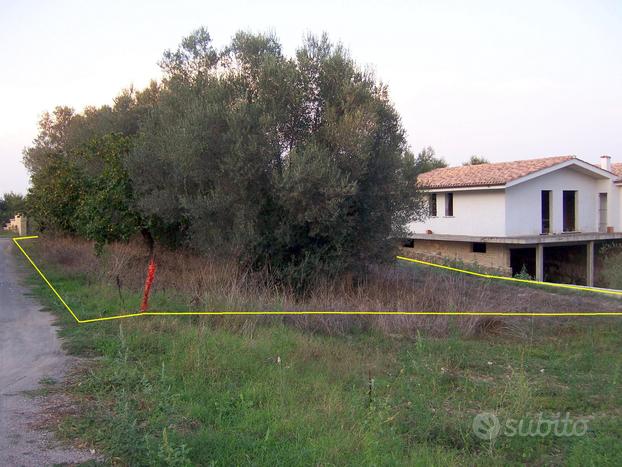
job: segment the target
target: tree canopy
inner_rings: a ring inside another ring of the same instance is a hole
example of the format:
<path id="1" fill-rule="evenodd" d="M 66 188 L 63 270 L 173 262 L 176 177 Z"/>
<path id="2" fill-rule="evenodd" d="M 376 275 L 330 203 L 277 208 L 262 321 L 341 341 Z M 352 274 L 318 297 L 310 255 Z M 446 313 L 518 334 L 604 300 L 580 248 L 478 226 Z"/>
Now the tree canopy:
<path id="1" fill-rule="evenodd" d="M 481 156 L 476 155 L 472 155 L 469 160 L 463 163 L 464 166 L 471 165 L 476 165 L 487 164 L 491 162 L 487 159 Z"/>
<path id="2" fill-rule="evenodd" d="M 447 167 L 447 164 L 443 158 L 437 157 L 434 149 L 430 146 L 424 148 L 415 156 L 408 150 L 405 156 L 407 165 L 410 169 L 412 177 L 415 177 L 422 173 L 430 171 L 439 168 L 443 168 Z"/>
<path id="3" fill-rule="evenodd" d="M 278 39 L 270 34 L 237 33 L 226 47 L 216 49 L 208 32 L 203 27 L 184 39 L 176 50 L 166 50 L 160 63 L 164 79 L 139 92 L 129 88 L 116 98 L 112 107 L 88 108 L 81 114 L 63 106 L 42 117 L 39 135 L 23 155 L 32 176 L 29 207 L 41 225 L 92 238 L 101 243 L 126 239 L 141 229 L 147 229 L 157 240 L 213 254 L 232 255 L 249 267 L 269 271 L 276 279 L 303 290 L 314 277 L 360 271 L 370 263 L 389 260 L 394 250 L 390 237 L 403 235 L 406 225 L 421 213 L 415 182 L 417 174 L 444 163 L 427 147 L 416 159 L 408 149 L 400 118 L 390 101 L 387 88 L 370 73 L 360 68 L 341 45 L 331 43 L 327 36 L 308 36 L 292 58 L 284 56 Z"/>
<path id="4" fill-rule="evenodd" d="M 0 228 L 2 228 L 7 222 L 18 214 L 24 213 L 25 209 L 25 201 L 23 195 L 12 192 L 7 192 L 0 199 Z"/>

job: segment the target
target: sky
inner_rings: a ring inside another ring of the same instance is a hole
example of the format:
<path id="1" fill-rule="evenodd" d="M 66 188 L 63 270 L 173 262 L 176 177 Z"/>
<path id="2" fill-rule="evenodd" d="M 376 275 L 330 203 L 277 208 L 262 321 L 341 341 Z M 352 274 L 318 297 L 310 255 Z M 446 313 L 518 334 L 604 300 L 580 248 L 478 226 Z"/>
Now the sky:
<path id="1" fill-rule="evenodd" d="M 42 112 L 66 104 L 80 111 L 87 105 L 110 104 L 120 90 L 131 85 L 140 88 L 161 75 L 157 63 L 165 49 L 175 49 L 183 37 L 202 25 L 208 29 L 217 47 L 227 44 L 236 31 L 273 32 L 280 38 L 285 53 L 292 56 L 306 34 L 327 32 L 332 41 L 344 44 L 359 65 L 372 68 L 379 79 L 388 85 L 391 99 L 399 112 L 414 152 L 431 145 L 451 166 L 461 163 L 476 154 L 496 162 L 552 155 L 572 154 L 594 163 L 603 153 L 622 163 L 622 0 L 421 1 L 338 1 L 173 1 L 20 1 L 0 0 L 0 194 L 10 191 L 26 193 L 29 175 L 21 163 L 23 148 L 33 141 Z"/>

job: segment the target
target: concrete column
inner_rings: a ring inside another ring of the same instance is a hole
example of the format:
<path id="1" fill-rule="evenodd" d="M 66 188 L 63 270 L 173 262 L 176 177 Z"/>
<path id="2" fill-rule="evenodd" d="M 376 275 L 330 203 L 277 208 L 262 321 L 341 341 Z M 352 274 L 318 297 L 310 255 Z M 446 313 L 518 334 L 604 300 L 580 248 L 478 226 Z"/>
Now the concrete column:
<path id="1" fill-rule="evenodd" d="M 586 284 L 591 287 L 594 286 L 594 241 L 589 241 L 586 246 L 587 246 L 587 250 L 586 279 Z"/>
<path id="2" fill-rule="evenodd" d="M 543 248 L 544 250 L 543 244 L 539 243 L 540 244 L 536 244 L 535 254 L 536 258 L 536 268 L 535 266 L 536 271 L 536 275 L 535 279 L 538 281 L 544 281 L 544 259 Z"/>

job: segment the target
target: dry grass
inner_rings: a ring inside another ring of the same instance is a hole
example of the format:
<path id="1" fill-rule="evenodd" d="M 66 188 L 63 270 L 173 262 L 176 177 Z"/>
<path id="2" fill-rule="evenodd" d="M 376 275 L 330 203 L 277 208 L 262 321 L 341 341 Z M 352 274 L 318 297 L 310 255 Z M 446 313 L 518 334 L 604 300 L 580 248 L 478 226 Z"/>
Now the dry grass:
<path id="1" fill-rule="evenodd" d="M 451 273 L 441 273 L 423 268 L 406 268 L 391 266 L 373 267 L 363 282 L 355 284 L 348 280 L 321 283 L 302 299 L 284 288 L 267 285 L 265 278 L 244 270 L 233 262 L 201 257 L 185 251 L 172 251 L 161 249 L 156 252 L 157 271 L 154 291 L 182 294 L 188 310 L 311 311 L 317 310 L 340 311 L 551 311 L 607 311 L 620 309 L 620 301 L 574 294 L 558 294 L 534 288 L 507 285 Z M 356 330 L 376 329 L 386 334 L 409 336 L 421 331 L 431 335 L 443 336 L 453 332 L 468 336 L 500 332 L 525 335 L 530 319 L 511 318 L 432 316 L 331 316 L 305 315 L 283 317 L 284 321 L 296 327 L 331 334 L 342 334 Z M 42 237 L 40 250 L 43 260 L 58 264 L 69 274 L 85 274 L 92 280 L 114 285 L 118 283 L 125 289 L 136 291 L 142 289 L 149 257 L 148 249 L 139 242 L 109 245 L 101 257 L 95 256 L 92 243 L 80 239 Z M 252 333 L 257 321 L 242 317 L 233 317 L 223 321 L 244 333 Z"/>

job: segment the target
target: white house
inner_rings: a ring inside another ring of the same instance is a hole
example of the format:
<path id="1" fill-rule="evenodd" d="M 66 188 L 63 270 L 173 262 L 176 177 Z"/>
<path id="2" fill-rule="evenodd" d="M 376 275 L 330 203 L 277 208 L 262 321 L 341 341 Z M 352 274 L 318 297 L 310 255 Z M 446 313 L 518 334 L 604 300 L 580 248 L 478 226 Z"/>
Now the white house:
<path id="1" fill-rule="evenodd" d="M 405 242 L 405 252 L 421 256 L 455 259 L 496 269 L 505 274 L 516 274 L 524 268 L 539 280 L 558 280 L 556 273 L 560 263 L 580 263 L 583 276 L 573 281 L 594 285 L 594 243 L 622 238 L 622 164 L 611 164 L 609 156 L 602 156 L 599 165 L 594 165 L 572 156 L 562 156 L 527 160 L 436 169 L 420 175 L 417 183 L 426 193 L 428 204 L 428 218 L 410 225 L 411 235 Z"/>

